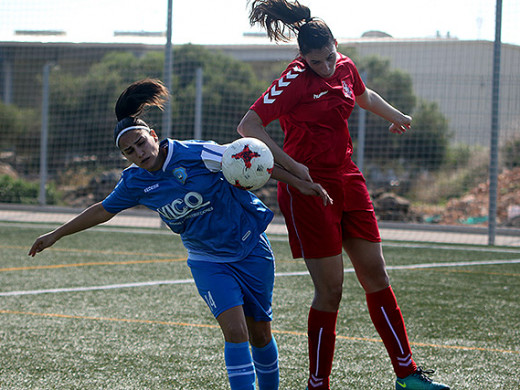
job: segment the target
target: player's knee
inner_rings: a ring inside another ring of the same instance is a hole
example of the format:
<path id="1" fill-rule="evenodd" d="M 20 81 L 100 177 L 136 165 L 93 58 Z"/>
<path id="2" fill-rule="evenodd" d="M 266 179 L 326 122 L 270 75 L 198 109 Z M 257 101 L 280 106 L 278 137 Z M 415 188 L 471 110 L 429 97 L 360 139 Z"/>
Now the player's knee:
<path id="1" fill-rule="evenodd" d="M 333 284 L 317 290 L 316 291 L 315 296 L 315 300 L 320 303 L 320 306 L 325 306 L 332 309 L 339 307 L 342 297 L 342 284 Z"/>
<path id="2" fill-rule="evenodd" d="M 235 343 L 240 343 L 248 341 L 249 339 L 247 330 L 241 326 L 235 326 L 231 325 L 226 328 L 228 329 L 223 329 L 224 337 L 226 342 Z"/>
<path id="3" fill-rule="evenodd" d="M 390 285 L 388 274 L 385 271 L 380 273 L 375 273 L 369 276 L 362 279 L 360 277 L 360 282 L 366 293 L 370 293 L 379 291 L 384 289 Z"/>
<path id="4" fill-rule="evenodd" d="M 248 334 L 248 330 L 245 321 L 234 321 L 230 319 L 229 321 L 225 321 L 221 320 L 219 322 L 226 342 L 235 343 L 240 343 L 245 342 L 249 340 Z"/>
<path id="5" fill-rule="evenodd" d="M 371 284 L 377 288 L 378 289 L 382 289 L 386 288 L 389 284 L 389 278 L 388 274 L 385 269 L 381 269 L 379 272 L 375 272 L 371 275 L 370 280 L 371 278 Z"/>
<path id="6" fill-rule="evenodd" d="M 262 348 L 268 344 L 271 340 L 272 336 L 270 332 L 266 331 L 262 331 L 264 332 L 253 332 L 249 334 L 251 346 L 252 345 L 258 348 Z"/>

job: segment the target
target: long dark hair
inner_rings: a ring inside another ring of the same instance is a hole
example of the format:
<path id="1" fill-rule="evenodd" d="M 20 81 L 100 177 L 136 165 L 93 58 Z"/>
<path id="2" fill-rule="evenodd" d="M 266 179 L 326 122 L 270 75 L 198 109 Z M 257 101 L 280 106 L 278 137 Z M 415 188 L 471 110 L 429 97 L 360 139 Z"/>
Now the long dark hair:
<path id="1" fill-rule="evenodd" d="M 128 86 L 121 94 L 118 99 L 115 106 L 115 112 L 118 122 L 114 130 L 114 139 L 118 147 L 118 139 L 124 131 L 130 128 L 141 128 L 150 130 L 145 121 L 139 118 L 147 107 L 154 106 L 162 110 L 169 96 L 168 90 L 160 80 L 147 78 L 142 80 L 137 81 Z"/>
<path id="2" fill-rule="evenodd" d="M 320 49 L 326 46 L 334 43 L 335 39 L 330 29 L 324 21 L 320 19 L 312 17 L 309 8 L 301 4 L 296 0 L 292 1 L 286 0 L 254 0 L 251 4 L 251 10 L 249 16 L 250 25 L 259 24 L 265 28 L 268 36 L 271 40 L 288 42 L 291 37 L 291 32 L 296 35 L 300 52 L 304 55 L 315 49 Z"/>
<path id="3" fill-rule="evenodd" d="M 136 117 L 142 114 L 146 107 L 151 106 L 155 106 L 162 109 L 164 104 L 170 94 L 167 89 L 160 80 L 149 78 L 137 81 L 128 86 L 121 94 L 118 99 L 115 106 L 115 112 L 118 122 L 126 117 Z"/>

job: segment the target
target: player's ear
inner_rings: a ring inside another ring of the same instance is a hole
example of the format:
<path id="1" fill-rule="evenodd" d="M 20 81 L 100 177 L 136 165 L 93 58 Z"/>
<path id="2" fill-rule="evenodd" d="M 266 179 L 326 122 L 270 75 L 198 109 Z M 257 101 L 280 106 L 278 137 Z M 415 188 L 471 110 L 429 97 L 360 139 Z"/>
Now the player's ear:
<path id="1" fill-rule="evenodd" d="M 158 137 L 156 133 L 153 129 L 150 130 L 150 135 L 155 139 L 153 140 L 158 141 Z"/>

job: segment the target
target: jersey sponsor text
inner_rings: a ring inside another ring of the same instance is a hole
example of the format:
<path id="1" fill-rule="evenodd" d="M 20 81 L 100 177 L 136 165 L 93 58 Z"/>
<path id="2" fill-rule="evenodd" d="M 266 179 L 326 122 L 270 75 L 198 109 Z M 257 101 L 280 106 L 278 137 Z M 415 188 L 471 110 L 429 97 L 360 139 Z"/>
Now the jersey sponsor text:
<path id="1" fill-rule="evenodd" d="M 205 202 L 201 194 L 194 192 L 190 192 L 185 195 L 183 199 L 180 198 L 176 199 L 169 204 L 161 207 L 157 210 L 159 214 L 168 219 L 172 220 L 182 218 L 201 208 L 209 205 L 211 203 L 209 201 Z"/>

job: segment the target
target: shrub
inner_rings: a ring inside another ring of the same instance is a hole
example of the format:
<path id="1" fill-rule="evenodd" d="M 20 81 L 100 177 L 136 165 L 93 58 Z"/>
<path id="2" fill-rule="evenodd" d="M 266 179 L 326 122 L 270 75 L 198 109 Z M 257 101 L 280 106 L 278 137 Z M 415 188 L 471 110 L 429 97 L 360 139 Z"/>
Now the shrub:
<path id="1" fill-rule="evenodd" d="M 14 179 L 7 175 L 0 176 L 0 202 L 9 203 L 34 204 L 38 204 L 39 182 L 28 182 L 21 179 Z M 48 184 L 46 190 L 46 196 L 47 204 L 56 204 L 58 201 L 58 194 L 53 184 Z"/>
<path id="2" fill-rule="evenodd" d="M 513 169 L 511 168 L 520 167 L 520 139 L 514 139 L 510 140 L 503 146 L 502 151 L 503 162 L 506 168 Z"/>

